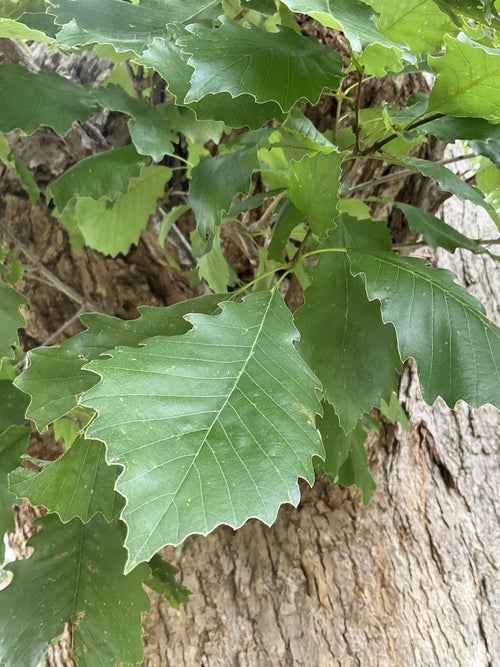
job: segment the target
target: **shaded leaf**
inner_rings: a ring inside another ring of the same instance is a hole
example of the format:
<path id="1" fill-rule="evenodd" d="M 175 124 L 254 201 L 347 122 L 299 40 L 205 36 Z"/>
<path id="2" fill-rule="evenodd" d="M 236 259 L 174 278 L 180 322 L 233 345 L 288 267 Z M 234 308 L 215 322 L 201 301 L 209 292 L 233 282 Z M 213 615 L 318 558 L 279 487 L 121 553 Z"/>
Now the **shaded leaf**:
<path id="1" fill-rule="evenodd" d="M 171 40 L 155 39 L 137 61 L 145 66 L 154 68 L 168 83 L 169 92 L 175 96 L 177 105 L 185 105 L 193 111 L 198 119 L 223 121 L 227 125 L 231 127 L 241 127 L 246 126 L 257 129 L 270 119 L 283 120 L 284 115 L 280 107 L 275 102 L 267 102 L 259 105 L 252 96 L 243 92 L 237 97 L 233 97 L 227 92 L 206 95 L 202 99 L 186 104 L 185 100 L 190 88 L 190 82 L 195 69 L 188 64 L 188 56 L 182 53 L 180 47 Z"/>
<path id="2" fill-rule="evenodd" d="M 227 287 L 230 282 L 229 266 L 222 252 L 220 238 L 220 228 L 217 228 L 215 232 L 214 241 L 211 249 L 198 260 L 197 268 L 199 277 L 207 282 L 210 288 L 216 293 L 223 293 L 227 291 Z"/>
<path id="3" fill-rule="evenodd" d="M 454 282 L 455 275 L 446 270 L 429 268 L 424 260 L 397 256 L 393 253 L 364 249 L 348 250 L 354 274 L 364 274 L 368 296 L 381 302 L 383 320 L 394 324 L 402 360 L 412 357 L 416 360 L 424 398 L 430 404 L 440 395 L 451 408 L 461 398 L 474 407 L 487 403 L 500 407 L 500 329 L 488 320 L 481 304 L 463 288 Z"/>
<path id="4" fill-rule="evenodd" d="M 327 399 L 334 407 L 343 430 L 347 433 L 353 430 L 363 415 L 379 404 L 381 396 L 388 398 L 397 385 L 396 373 L 401 367 L 394 328 L 382 322 L 379 305 L 368 301 L 363 281 L 351 275 L 349 261 L 345 252 L 330 252 L 319 255 L 318 264 L 311 271 L 312 283 L 305 292 L 305 304 L 296 312 L 295 323 L 301 334 L 299 349 L 303 357 L 321 381 Z M 375 247 L 390 247 L 390 240 L 385 223 L 370 220 L 362 222 L 344 220 L 329 236 L 319 249 L 363 246 L 366 242 L 365 230 L 376 230 L 377 238 Z"/>
<path id="5" fill-rule="evenodd" d="M 108 521 L 112 521 L 123 507 L 123 499 L 116 494 L 114 488 L 118 467 L 107 465 L 105 458 L 105 447 L 101 442 L 89 440 L 81 437 L 60 458 L 44 467 L 40 473 L 28 468 L 18 468 L 9 475 L 9 490 L 19 498 L 27 498 L 32 505 L 43 505 L 51 512 L 57 513 L 64 524 L 77 517 L 85 523 L 88 522 L 97 512 L 101 512 Z"/>
<path id="6" fill-rule="evenodd" d="M 106 442 L 109 461 L 125 467 L 116 487 L 128 500 L 121 516 L 128 526 L 129 569 L 142 560 L 147 560 L 164 544 L 179 544 L 191 533 L 207 534 L 221 522 L 237 528 L 252 516 L 272 525 L 281 503 L 298 504 L 299 498 L 298 477 L 312 483 L 314 476 L 312 457 L 324 455 L 314 422 L 321 405 L 315 395 L 317 380 L 298 354 L 293 343 L 297 336 L 291 316 L 280 295 L 275 291 L 251 294 L 241 303 L 223 302 L 220 316 L 190 315 L 188 320 L 195 326 L 183 336 L 152 338 L 135 350 L 121 348 L 114 351 L 111 359 L 94 361 L 86 367 L 101 375 L 101 381 L 83 396 L 82 403 L 99 411 L 87 434 Z"/>
<path id="7" fill-rule="evenodd" d="M 23 392 L 16 388 L 11 380 L 3 379 L 0 382 L 0 434 L 13 425 L 21 425 L 25 423 L 25 415 L 29 400 Z"/>
<path id="8" fill-rule="evenodd" d="M 220 0 L 143 0 L 139 3 L 124 3 L 120 0 L 85 0 L 84 4 L 70 0 L 53 0 L 50 13 L 55 15 L 57 24 L 65 26 L 57 36 L 57 43 L 72 46 L 79 46 L 91 44 L 111 44 L 118 51 L 133 51 L 139 55 L 155 37 L 168 36 L 167 24 L 182 23 L 200 18 L 207 12 L 216 16 L 220 5 Z"/>
<path id="9" fill-rule="evenodd" d="M 323 236 L 336 225 L 334 221 L 338 214 L 337 204 L 339 199 L 339 192 L 342 164 L 345 154 L 334 152 L 331 153 L 319 153 L 304 156 L 300 161 L 292 163 L 289 191 L 289 198 L 294 205 L 304 216 L 309 222 L 311 230 L 318 235 Z"/>
<path id="10" fill-rule="evenodd" d="M 18 377 L 15 382 L 17 387 L 31 396 L 31 402 L 27 412 L 27 417 L 35 422 L 39 431 L 43 431 L 50 423 L 63 416 L 76 406 L 80 395 L 98 381 L 95 375 L 82 370 L 82 366 L 109 350 L 121 345 L 133 348 L 146 338 L 158 335 L 168 336 L 181 334 L 189 330 L 191 325 L 183 318 L 185 314 L 195 312 L 213 312 L 217 307 L 217 303 L 225 297 L 218 295 L 208 295 L 165 307 L 139 306 L 140 317 L 131 321 L 95 313 L 82 315 L 80 319 L 88 327 L 86 331 L 76 334 L 59 345 L 34 349 L 28 353 L 29 365 Z"/>
<path id="11" fill-rule="evenodd" d="M 433 248 L 442 247 L 452 253 L 458 248 L 465 248 L 474 253 L 483 253 L 488 251 L 483 247 L 476 240 L 468 238 L 442 220 L 422 209 L 406 204 L 395 202 L 395 206 L 403 212 L 408 222 L 410 228 L 412 232 L 421 234 Z"/>
<path id="12" fill-rule="evenodd" d="M 447 191 L 457 196 L 463 200 L 469 201 L 489 211 L 491 207 L 485 200 L 483 194 L 476 188 L 471 186 L 449 169 L 443 165 L 426 160 L 414 157 L 398 157 L 396 162 L 403 164 L 409 168 L 418 172 L 427 177 L 434 179 L 442 190 Z"/>
<path id="13" fill-rule="evenodd" d="M 340 424 L 339 419 L 332 405 L 325 401 L 323 404 L 324 412 L 322 417 L 318 417 L 317 424 L 319 430 L 324 444 L 326 457 L 324 462 L 320 462 L 317 467 L 320 474 L 326 474 L 333 483 L 339 482 L 339 471 L 349 456 L 352 449 L 356 443 L 363 445 L 366 438 L 366 433 L 361 423 L 357 423 L 356 427 L 347 434 L 345 433 Z"/>
<path id="14" fill-rule="evenodd" d="M 14 358 L 12 346 L 18 345 L 18 341 L 17 330 L 25 326 L 25 321 L 24 317 L 19 310 L 20 306 L 27 303 L 27 299 L 10 285 L 5 282 L 0 278 L 0 357 Z"/>
<path id="15" fill-rule="evenodd" d="M 388 404 L 383 398 L 380 405 L 380 412 L 390 421 L 394 423 L 399 423 L 405 431 L 410 431 L 411 425 L 407 415 L 400 403 L 396 394 L 397 393 L 392 393 Z"/>
<path id="16" fill-rule="evenodd" d="M 360 434 L 359 437 L 353 438 L 351 448 L 348 456 L 339 470 L 338 477 L 338 482 L 344 486 L 348 486 L 355 485 L 362 490 L 363 502 L 366 506 L 371 498 L 376 488 L 376 484 L 368 468 L 367 456 L 364 444 L 365 437 L 362 441 Z"/>
<path id="17" fill-rule="evenodd" d="M 42 126 L 49 126 L 58 134 L 62 136 L 67 133 L 75 121 L 85 121 L 92 112 L 97 110 L 97 106 L 91 94 L 82 86 L 74 83 L 52 72 L 30 72 L 20 65 L 8 63 L 0 63 L 0 90 L 8 90 L 9 94 L 0 105 L 0 131 L 7 132 L 19 127 L 29 135 Z"/>
<path id="18" fill-rule="evenodd" d="M 112 202 L 119 196 L 127 193 L 131 179 L 139 175 L 141 167 L 144 163 L 144 158 L 138 155 L 132 146 L 126 146 L 95 154 L 78 162 L 50 184 L 47 191 L 61 213 L 74 196 L 83 196 L 97 199 L 105 197 Z"/>
<path id="19" fill-rule="evenodd" d="M 160 555 L 156 554 L 148 562 L 151 572 L 151 578 L 147 579 L 144 583 L 164 597 L 174 609 L 178 609 L 189 600 L 190 591 L 181 584 L 176 581 L 175 576 L 178 571 L 178 569 L 162 559 Z"/>
<path id="20" fill-rule="evenodd" d="M 170 121 L 164 108 L 152 106 L 143 100 L 132 97 L 126 93 L 122 87 L 116 84 L 110 84 L 104 87 L 100 87 L 94 90 L 94 95 L 99 104 L 113 111 L 118 111 L 131 116 L 128 125 L 131 139 L 137 150 L 142 155 L 148 155 L 156 162 L 160 162 L 165 155 L 173 152 L 173 143 L 178 143 L 178 137 L 172 130 Z"/>
<path id="21" fill-rule="evenodd" d="M 448 143 L 454 143 L 456 139 L 465 140 L 475 140 L 487 142 L 500 140 L 500 126 L 492 124 L 483 118 L 471 118 L 446 115 L 442 117 L 421 126 L 424 131 Z"/>
<path id="22" fill-rule="evenodd" d="M 6 137 L 0 132 L 0 160 L 8 167 L 17 171 L 21 184 L 28 193 L 31 202 L 35 203 L 39 197 L 40 191 L 30 171 L 18 155 L 11 149 Z"/>
<path id="23" fill-rule="evenodd" d="M 12 495 L 8 490 L 7 475 L 21 463 L 20 457 L 26 453 L 30 434 L 30 430 L 27 426 L 12 426 L 0 434 L 0 566 L 4 559 L 4 544 L 3 537 L 6 532 L 15 532 L 15 524 L 12 506 L 16 501 L 16 496 Z"/>
<path id="24" fill-rule="evenodd" d="M 244 26 L 224 17 L 222 26 L 216 30 L 199 25 L 188 26 L 191 35 L 182 37 L 177 41 L 190 56 L 188 63 L 194 68 L 190 90 L 184 102 L 201 100 L 205 95 L 226 92 L 235 97 L 241 94 L 251 94 L 258 103 L 274 101 L 285 111 L 289 110 L 297 101 L 304 98 L 314 104 L 318 99 L 324 86 L 336 88 L 342 75 L 342 61 L 339 55 L 313 39 L 300 36 L 290 29 L 282 29 L 277 33 L 264 32 L 254 26 Z M 283 85 L 285 79 L 288 85 Z"/>
<path id="25" fill-rule="evenodd" d="M 149 600 L 141 584 L 149 575 L 147 566 L 141 565 L 128 575 L 123 575 L 125 552 L 122 546 L 123 533 L 116 525 L 108 524 L 100 514 L 86 525 L 77 519 L 63 526 L 56 515 L 47 515 L 37 522 L 43 529 L 28 541 L 36 550 L 28 560 L 17 561 L 6 566 L 15 575 L 6 590 L 0 592 L 0 661 L 7 667 L 38 664 L 49 644 L 63 632 L 65 622 L 72 621 L 72 640 L 74 657 L 80 667 L 89 667 L 97 664 L 120 665 L 133 667 L 143 659 L 141 613 L 149 610 Z"/>
<path id="26" fill-rule="evenodd" d="M 500 123 L 500 49 L 492 49 L 473 42 L 459 40 L 445 36 L 446 53 L 439 57 L 430 58 L 429 62 L 436 73 L 436 80 L 430 96 L 428 110 L 441 112 L 458 116 L 467 116 L 483 118 L 494 123 Z"/>

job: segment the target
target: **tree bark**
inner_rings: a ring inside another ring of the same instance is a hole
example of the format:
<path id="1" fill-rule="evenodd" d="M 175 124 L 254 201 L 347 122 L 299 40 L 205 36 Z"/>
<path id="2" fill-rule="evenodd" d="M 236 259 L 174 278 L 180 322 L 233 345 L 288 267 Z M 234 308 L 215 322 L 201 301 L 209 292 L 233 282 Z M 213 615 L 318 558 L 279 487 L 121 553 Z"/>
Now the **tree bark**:
<path id="1" fill-rule="evenodd" d="M 500 638 L 495 626 L 500 612 L 498 577 L 500 545 L 499 517 L 498 414 L 491 406 L 476 411 L 460 403 L 453 412 L 439 401 L 431 407 L 422 402 L 414 369 L 408 366 L 401 381 L 400 398 L 412 422 L 409 433 L 386 423 L 380 436 L 367 442 L 370 466 L 379 487 L 367 508 L 363 508 L 358 491 L 340 488 L 320 478 L 311 490 L 304 485 L 302 502 L 297 510 L 285 505 L 271 529 L 253 519 L 237 532 L 222 526 L 205 538 L 189 537 L 179 553 L 168 547 L 162 554 L 180 567 L 182 582 L 193 592 L 189 603 L 179 611 L 171 609 L 166 601 L 152 593 L 152 609 L 145 619 L 145 666 L 272 667 L 352 666 L 483 667 L 500 665 Z M 30 255 L 81 297 L 82 304 L 89 301 L 109 313 L 132 318 L 139 303 L 168 304 L 194 294 L 182 274 L 169 266 L 149 233 L 129 255 L 112 260 L 89 250 L 71 254 L 65 234 L 43 204 L 32 208 L 11 173 L 2 180 L 0 211 L 3 226 L 11 231 L 5 238 L 30 265 Z M 40 181 L 48 182 L 75 161 L 99 148 L 99 134 L 90 136 L 77 127 L 63 142 L 49 131 L 39 131 L 31 139 L 19 138 L 18 147 Z M 26 347 L 42 343 L 76 312 L 79 304 L 60 288 L 39 283 L 43 274 L 25 279 L 25 292 L 30 298 Z M 440 265 L 452 268 L 495 317 L 498 276 L 489 258 L 457 252 L 454 257 L 438 251 L 431 259 Z M 473 236 L 482 236 L 485 223 L 468 208 L 447 205 L 448 215 Z M 421 179 L 411 184 L 393 183 L 399 199 L 423 204 L 430 195 L 427 183 Z M 66 648 L 50 651 L 47 665 L 73 665 Z M 32 445 L 32 454 L 46 453 L 55 444 L 46 439 Z M 116 127 L 113 136 L 118 143 L 127 139 Z"/>

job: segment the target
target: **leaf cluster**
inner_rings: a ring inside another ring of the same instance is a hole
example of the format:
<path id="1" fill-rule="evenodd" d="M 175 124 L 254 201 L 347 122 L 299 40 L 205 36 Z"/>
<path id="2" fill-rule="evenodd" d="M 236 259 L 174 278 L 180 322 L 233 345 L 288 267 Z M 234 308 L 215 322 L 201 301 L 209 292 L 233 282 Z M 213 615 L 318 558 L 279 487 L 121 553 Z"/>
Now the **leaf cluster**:
<path id="1" fill-rule="evenodd" d="M 364 446 L 368 430 L 377 431 L 381 417 L 410 426 L 397 400 L 398 379 L 408 358 L 416 362 L 424 397 L 430 404 L 439 396 L 452 408 L 458 400 L 500 406 L 500 335 L 481 304 L 456 282 L 454 274 L 397 251 L 385 220 L 376 219 L 377 185 L 418 174 L 444 191 L 483 209 L 498 226 L 500 218 L 500 57 L 499 16 L 495 3 L 375 0 L 142 0 L 130 3 L 113 0 L 11 0 L 2 7 L 0 38 L 25 53 L 25 63 L 0 61 L 0 88 L 8 92 L 0 108 L 0 161 L 17 173 L 33 204 L 40 196 L 39 184 L 11 146 L 11 131 L 32 134 L 45 125 L 63 138 L 75 123 L 85 127 L 104 108 L 126 117 L 130 139 L 126 146 L 102 151 L 78 162 L 43 191 L 76 251 L 87 246 L 113 258 L 135 246 L 152 215 L 161 216 L 160 247 L 182 217 L 190 219 L 191 280 L 206 284 L 212 293 L 163 308 L 140 306 L 140 318 L 126 321 L 96 312 L 80 315 L 85 330 L 56 345 L 42 345 L 22 357 L 17 333 L 26 323 L 20 310 L 28 300 L 13 287 L 19 273 L 14 254 L 1 247 L 0 274 L 0 534 L 14 530 L 12 504 L 23 499 L 46 508 L 30 560 L 4 564 L 0 574 L 11 582 L 0 594 L 0 664 L 35 664 L 69 621 L 77 664 L 137 664 L 142 656 L 140 615 L 148 606 L 143 583 L 179 606 L 189 594 L 175 579 L 176 570 L 157 555 L 164 545 L 180 545 L 190 534 L 207 534 L 222 523 L 237 528 L 252 517 L 272 525 L 282 504 L 300 502 L 299 478 L 313 485 L 316 474 L 326 474 L 335 483 L 359 486 L 366 503 L 375 489 Z M 32 66 L 29 54 L 33 39 L 70 55 L 91 48 L 114 64 L 110 76 L 97 87 L 86 86 Z M 403 214 L 409 228 L 431 247 L 493 255 L 482 240 L 468 238 L 428 210 L 385 198 L 384 203 Z M 370 78 L 418 72 L 432 74 L 431 92 L 415 94 L 402 109 L 387 99 L 380 108 L 362 109 L 363 90 Z M 432 137 L 450 144 L 460 140 L 474 170 L 471 178 L 415 154 Z M 32 459 L 26 452 L 31 430 L 53 428 L 65 451 L 53 462 Z M 235 226 L 255 269 L 246 281 L 226 259 L 223 231 Z M 353 166 L 371 160 L 384 161 L 391 172 L 377 182 L 355 182 Z M 306 113 L 329 97 L 335 105 L 335 122 L 321 133 Z M 302 33 L 296 12 L 318 22 L 336 47 Z M 292 276 L 300 286 L 304 304 L 292 315 L 283 296 Z M 171 194 L 173 181 L 184 184 L 181 203 Z"/>

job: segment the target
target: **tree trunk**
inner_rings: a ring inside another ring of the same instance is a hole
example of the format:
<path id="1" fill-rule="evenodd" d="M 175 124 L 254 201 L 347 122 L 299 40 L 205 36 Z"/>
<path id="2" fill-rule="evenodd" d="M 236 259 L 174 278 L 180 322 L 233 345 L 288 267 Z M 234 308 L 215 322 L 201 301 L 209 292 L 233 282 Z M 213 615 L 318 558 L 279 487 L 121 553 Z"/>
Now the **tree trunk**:
<path id="1" fill-rule="evenodd" d="M 178 612 L 153 593 L 151 613 L 145 618 L 145 666 L 267 667 L 446 666 L 481 667 L 500 665 L 500 638 L 494 627 L 500 611 L 498 564 L 500 549 L 498 490 L 500 485 L 497 448 L 498 413 L 490 406 L 475 411 L 460 403 L 452 412 L 439 399 L 432 408 L 422 402 L 414 369 L 407 368 L 401 382 L 400 398 L 412 422 L 410 433 L 386 424 L 381 435 L 367 443 L 371 468 L 379 487 L 367 508 L 363 508 L 358 491 L 340 488 L 320 478 L 312 490 L 304 486 L 300 508 L 283 507 L 272 529 L 252 519 L 237 532 L 222 526 L 206 538 L 190 537 L 179 552 L 166 548 L 162 554 L 181 569 L 182 582 L 193 592 L 189 603 Z M 137 304 L 169 304 L 195 294 L 181 273 L 171 268 L 149 233 L 129 255 L 112 260 L 88 249 L 72 255 L 65 234 L 43 204 L 32 208 L 14 178 L 7 174 L 2 181 L 0 208 L 4 237 L 35 270 L 34 258 L 43 265 L 35 277 L 26 277 L 23 289 L 30 299 L 26 347 L 42 343 L 75 313 L 80 303 L 91 302 L 110 314 L 133 318 Z M 99 135 L 89 136 L 76 128 L 64 142 L 48 131 L 40 131 L 31 138 L 20 138 L 18 147 L 40 181 L 48 182 L 76 160 L 98 149 Z M 453 257 L 440 252 L 433 256 L 439 264 L 454 269 L 460 280 L 487 304 L 490 316 L 495 317 L 494 267 L 488 258 L 459 252 Z M 447 214 L 473 236 L 482 236 L 484 223 L 471 210 L 447 203 Z M 426 181 L 420 180 L 397 197 L 415 203 L 428 195 Z M 51 651 L 47 665 L 73 664 L 66 652 Z M 32 454 L 46 453 L 54 444 L 46 439 L 32 445 Z M 109 135 L 117 145 L 125 140 L 122 127 Z M 62 280 L 63 286 L 40 284 L 39 279 L 51 280 L 51 274 Z"/>

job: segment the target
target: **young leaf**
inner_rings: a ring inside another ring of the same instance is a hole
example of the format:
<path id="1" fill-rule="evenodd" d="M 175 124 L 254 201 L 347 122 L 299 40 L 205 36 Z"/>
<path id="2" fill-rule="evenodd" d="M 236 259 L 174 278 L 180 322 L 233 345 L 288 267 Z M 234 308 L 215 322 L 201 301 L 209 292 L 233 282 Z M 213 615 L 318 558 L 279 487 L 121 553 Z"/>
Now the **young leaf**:
<path id="1" fill-rule="evenodd" d="M 480 303 L 463 288 L 454 282 L 455 276 L 448 270 L 429 268 L 423 259 L 401 257 L 389 252 L 364 249 L 354 249 L 349 251 L 353 274 L 364 274 L 368 296 L 381 302 L 383 320 L 395 325 L 402 360 L 412 357 L 416 360 L 423 394 L 426 401 L 431 404 L 440 395 L 451 408 L 461 398 L 474 407 L 487 403 L 500 407 L 500 329 L 487 319 Z"/>
<path id="2" fill-rule="evenodd" d="M 150 557 L 165 544 L 179 544 L 191 533 L 207 534 L 221 522 L 239 528 L 250 516 L 272 524 L 282 503 L 298 504 L 299 498 L 298 477 L 313 483 L 312 457 L 323 456 L 323 448 L 314 424 L 320 405 L 315 392 L 319 382 L 297 353 L 293 343 L 297 336 L 290 314 L 278 292 L 252 293 L 240 303 L 223 302 L 220 316 L 190 315 L 188 319 L 195 327 L 182 336 L 152 338 L 135 350 L 121 348 L 114 351 L 111 359 L 93 361 L 86 367 L 101 375 L 101 382 L 85 394 L 82 403 L 99 411 L 87 434 L 107 443 L 109 461 L 125 467 L 116 487 L 128 500 L 121 516 L 128 526 L 129 568 Z"/>
<path id="3" fill-rule="evenodd" d="M 157 166 L 148 166 L 142 168 L 139 176 L 130 180 L 128 191 L 111 203 L 105 195 L 97 200 L 87 197 L 78 197 L 73 206 L 67 206 L 61 214 L 61 222 L 70 229 L 77 227 L 83 235 L 86 245 L 114 258 L 119 253 L 126 254 L 132 245 L 138 243 L 142 230 L 146 227 L 149 217 L 156 211 L 158 199 L 163 196 L 166 184 L 173 174 L 170 168 Z"/>
<path id="4" fill-rule="evenodd" d="M 344 154 L 334 152 L 330 153 L 319 153 L 304 156 L 300 161 L 292 163 L 289 191 L 289 198 L 294 205 L 304 216 L 308 220 L 312 232 L 320 236 L 324 236 L 326 232 L 335 226 L 334 220 L 338 214 L 337 204 L 339 199 L 338 195 L 342 165 Z"/>
<path id="5" fill-rule="evenodd" d="M 152 589 L 161 594 L 169 603 L 173 608 L 178 609 L 189 600 L 190 591 L 181 584 L 176 581 L 175 575 L 178 571 L 178 569 L 162 559 L 160 555 L 156 554 L 148 562 L 151 572 L 151 578 L 147 579 L 144 583 Z"/>
<path id="6" fill-rule="evenodd" d="M 18 21 L 2 17 L 0 20 L 0 38 L 4 38 L 18 40 L 32 40 L 41 43 L 49 43 L 53 42 L 53 38 L 41 31 L 33 29 Z"/>
<path id="7" fill-rule="evenodd" d="M 28 543 L 36 549 L 28 560 L 17 561 L 6 566 L 15 575 L 6 590 L 0 592 L 0 662 L 7 667 L 38 664 L 49 644 L 63 632 L 65 622 L 71 621 L 74 658 L 80 667 L 106 664 L 133 667 L 143 659 L 141 613 L 149 609 L 148 597 L 142 588 L 142 581 L 149 576 L 147 565 L 141 565 L 128 575 L 124 576 L 125 551 L 122 546 L 123 534 L 116 524 L 108 524 L 99 513 L 87 525 L 76 519 L 66 525 L 62 524 L 56 515 L 45 516 L 38 522 L 43 528 Z M 28 604 L 26 591 L 30 591 Z"/>
<path id="8" fill-rule="evenodd" d="M 140 317 L 129 321 L 97 313 L 81 315 L 81 320 L 89 329 L 66 340 L 60 345 L 35 349 L 29 353 L 30 365 L 16 378 L 15 385 L 24 392 L 31 396 L 31 402 L 27 412 L 27 417 L 35 422 L 40 433 L 52 422 L 66 414 L 76 406 L 80 395 L 98 381 L 95 375 L 82 370 L 82 366 L 117 346 L 136 347 L 142 340 L 158 335 L 166 336 L 182 334 L 189 330 L 190 324 L 183 318 L 187 313 L 198 312 L 213 312 L 224 297 L 220 295 L 208 295 L 165 307 L 155 307 L 145 306 L 139 307 Z"/>
<path id="9" fill-rule="evenodd" d="M 52 72 L 30 72 L 20 65 L 9 63 L 0 63 L 0 90 L 10 91 L 0 107 L 0 130 L 6 133 L 18 127 L 30 135 L 41 126 L 49 126 L 58 134 L 62 136 L 68 132 L 74 121 L 85 121 L 90 114 L 98 109 L 93 97 L 83 86 L 74 83 Z"/>
<path id="10" fill-rule="evenodd" d="M 10 285 L 5 282 L 0 277 L 0 358 L 4 357 L 13 358 L 13 353 L 12 346 L 18 344 L 17 330 L 25 326 L 25 321 L 24 316 L 20 313 L 19 308 L 23 304 L 27 303 L 27 299 Z"/>
<path id="11" fill-rule="evenodd" d="M 366 451 L 364 444 L 365 438 L 357 437 L 353 439 L 351 448 L 348 456 L 338 472 L 338 482 L 344 486 L 356 485 L 362 492 L 364 505 L 368 504 L 376 488 L 376 484 L 368 468 Z"/>
<path id="12" fill-rule="evenodd" d="M 197 268 L 200 279 L 204 279 L 212 290 L 216 293 L 223 293 L 227 290 L 227 286 L 230 282 L 230 278 L 229 267 L 221 248 L 220 228 L 217 228 L 215 232 L 214 241 L 211 249 L 198 260 Z"/>
<path id="13" fill-rule="evenodd" d="M 442 247 L 452 253 L 458 248 L 465 248 L 476 254 L 488 252 L 476 241 L 465 236 L 442 220 L 422 209 L 406 204 L 395 202 L 395 206 L 403 212 L 408 222 L 410 228 L 412 232 L 421 234 L 433 248 Z"/>
<path id="14" fill-rule="evenodd" d="M 251 94 L 258 103 L 274 101 L 286 112 L 299 100 L 304 98 L 314 104 L 318 99 L 324 87 L 337 88 L 342 74 L 342 60 L 338 54 L 312 39 L 300 36 L 290 29 L 282 29 L 277 33 L 265 32 L 254 26 L 244 26 L 224 17 L 222 26 L 216 30 L 199 25 L 191 25 L 188 29 L 191 34 L 180 38 L 178 42 L 191 57 L 188 62 L 194 69 L 190 90 L 184 101 L 188 103 L 202 99 L 206 94 L 228 92 L 234 97 L 243 94 Z M 285 79 L 287 86 L 281 85 Z"/>
<path id="15" fill-rule="evenodd" d="M 429 101 L 428 111 L 437 111 L 458 116 L 467 116 L 483 118 L 494 123 L 500 123 L 500 49 L 492 49 L 476 43 L 464 40 L 458 40 L 445 36 L 446 52 L 443 56 L 430 58 L 429 61 L 437 76 Z"/>
<path id="16" fill-rule="evenodd" d="M 358 422 L 353 430 L 346 434 L 340 424 L 339 419 L 332 405 L 327 402 L 323 402 L 323 416 L 317 418 L 317 425 L 322 437 L 325 449 L 325 461 L 318 464 L 317 469 L 320 474 L 326 474 L 333 483 L 337 483 L 340 469 L 347 459 L 355 443 L 363 445 L 366 438 L 366 433 L 361 422 Z"/>
<path id="17" fill-rule="evenodd" d="M 432 0 L 407 0 L 403 3 L 398 0 L 369 0 L 369 4 L 381 15 L 378 24 L 378 29 L 391 40 L 406 42 L 411 47 L 411 52 L 417 55 L 429 53 L 434 53 L 440 49 L 445 34 L 455 34 L 458 30 L 449 16 L 441 11 Z"/>
<path id="18" fill-rule="evenodd" d="M 12 495 L 8 490 L 7 479 L 7 475 L 20 464 L 20 458 L 26 451 L 30 434 L 30 429 L 25 426 L 12 426 L 0 434 L 0 566 L 4 559 L 4 544 L 3 537 L 6 532 L 11 531 L 15 531 L 14 515 L 12 510 L 12 506 L 16 501 L 16 496 Z"/>
<path id="19" fill-rule="evenodd" d="M 380 397 L 388 397 L 396 387 L 396 374 L 401 365 L 393 328 L 382 322 L 379 305 L 368 301 L 363 281 L 351 275 L 349 261 L 345 252 L 332 252 L 319 255 L 318 265 L 310 271 L 313 281 L 305 292 L 305 304 L 296 313 L 296 324 L 301 334 L 299 349 L 304 358 L 322 382 L 326 398 L 334 407 L 345 433 L 352 431 L 362 416 L 380 403 Z M 390 243 L 385 223 L 370 221 L 353 221 L 340 223 L 320 248 L 342 248 L 362 245 L 367 242 L 363 230 L 377 227 L 377 247 L 386 247 Z"/>
<path id="20" fill-rule="evenodd" d="M 105 459 L 105 447 L 101 442 L 89 440 L 81 437 L 59 459 L 49 464 L 39 473 L 27 468 L 18 468 L 9 475 L 9 491 L 19 498 L 27 498 L 32 505 L 43 505 L 51 512 L 57 513 L 64 524 L 77 517 L 86 524 L 97 512 L 101 512 L 108 521 L 112 521 L 123 507 L 123 499 L 117 495 L 114 489 L 118 466 L 108 466 Z"/>

